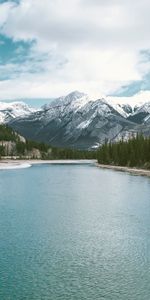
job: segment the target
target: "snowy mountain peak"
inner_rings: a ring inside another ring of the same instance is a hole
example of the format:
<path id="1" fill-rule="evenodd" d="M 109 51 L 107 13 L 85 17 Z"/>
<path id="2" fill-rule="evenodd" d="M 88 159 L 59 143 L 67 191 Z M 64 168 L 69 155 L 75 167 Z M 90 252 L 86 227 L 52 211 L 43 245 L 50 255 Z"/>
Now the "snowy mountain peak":
<path id="1" fill-rule="evenodd" d="M 28 116 L 30 114 L 35 112 L 37 110 L 33 108 L 28 106 L 28 105 L 23 102 L 10 102 L 12 103 L 2 102 L 1 100 L 0 105 L 0 123 L 4 123 L 8 122 L 12 119 L 19 117 Z"/>
<path id="2" fill-rule="evenodd" d="M 109 101 L 113 104 L 121 105 L 121 106 L 125 105 L 129 105 L 133 110 L 135 107 L 139 107 L 146 103 L 150 102 L 150 91 L 140 91 L 140 92 L 130 97 L 124 97 L 110 96 L 106 98 Z"/>
<path id="3" fill-rule="evenodd" d="M 53 108 L 57 108 L 62 107 L 62 108 L 67 106 L 74 107 L 81 107 L 86 104 L 86 103 L 90 101 L 89 97 L 85 94 L 77 91 L 75 91 L 65 96 L 63 96 L 55 99 L 50 103 L 43 106 L 44 109 L 47 110 Z"/>
<path id="4" fill-rule="evenodd" d="M 123 138 L 128 139 L 138 132 L 142 132 L 146 136 L 150 135 L 150 104 L 148 94 L 145 97 L 141 106 L 142 95 L 127 98 L 111 97 L 103 97 L 96 99 L 85 94 L 76 91 L 65 96 L 55 99 L 49 104 L 45 106 L 36 112 L 30 113 L 30 108 L 23 104 L 22 108 L 20 108 L 20 104 L 11 104 L 14 108 L 6 110 L 0 113 L 5 113 L 5 122 L 7 123 L 26 138 L 45 142 L 55 146 L 66 147 L 75 147 L 85 149 L 96 147 L 104 143 L 106 140 L 115 142 Z"/>
<path id="5" fill-rule="evenodd" d="M 71 101 L 76 101 L 74 100 L 80 99 L 85 96 L 86 96 L 86 94 L 78 91 L 74 91 L 70 93 L 65 97 L 66 101 L 67 99 Z"/>
<path id="6" fill-rule="evenodd" d="M 84 99 L 87 98 L 87 95 L 83 93 L 76 91 L 73 92 L 64 97 L 58 98 L 58 102 L 60 99 L 61 104 L 66 105 L 73 105 L 71 104 L 76 105 L 78 103 L 80 103 L 82 106 L 82 102 L 84 102 Z M 86 102 L 90 100 L 88 98 L 88 100 Z"/>

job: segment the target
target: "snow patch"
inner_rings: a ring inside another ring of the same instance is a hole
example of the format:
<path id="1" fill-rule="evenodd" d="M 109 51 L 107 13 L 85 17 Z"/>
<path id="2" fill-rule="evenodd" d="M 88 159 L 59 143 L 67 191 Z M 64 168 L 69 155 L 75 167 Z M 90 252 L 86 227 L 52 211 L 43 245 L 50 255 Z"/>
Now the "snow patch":
<path id="1" fill-rule="evenodd" d="M 91 121 L 92 120 L 87 120 L 85 121 L 80 123 L 77 127 L 79 129 L 84 129 L 88 127 L 90 125 Z"/>
<path id="2" fill-rule="evenodd" d="M 31 164 L 27 163 L 24 163 L 20 164 L 22 163 L 19 164 L 15 163 L 17 164 L 13 163 L 0 163 L 0 170 L 5 170 L 18 169 L 22 169 L 31 167 Z"/>

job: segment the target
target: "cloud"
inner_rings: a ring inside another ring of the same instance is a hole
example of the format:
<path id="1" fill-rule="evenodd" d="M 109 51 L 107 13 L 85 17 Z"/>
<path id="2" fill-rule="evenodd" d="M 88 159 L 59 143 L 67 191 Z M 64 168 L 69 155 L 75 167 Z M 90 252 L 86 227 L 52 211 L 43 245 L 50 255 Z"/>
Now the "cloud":
<path id="1" fill-rule="evenodd" d="M 24 61 L 13 64 L 13 62 L 7 62 L 5 66 L 0 66 L 0 69 L 5 79 L 8 72 L 11 78 L 1 83 L 1 88 L 0 97 L 5 96 L 5 87 L 10 90 L 12 94 L 27 93 L 22 87 L 28 86 L 27 92 L 38 96 L 38 93 L 48 96 L 63 94 L 72 90 L 80 89 L 90 93 L 109 94 L 114 92 L 124 86 L 129 86 L 133 83 L 142 81 L 150 71 L 149 57 L 145 59 L 142 51 L 148 51 L 150 48 L 149 29 L 150 25 L 149 13 L 150 9 L 150 4 L 149 0 L 134 0 L 130 1 L 108 0 L 44 0 L 44 4 L 42 0 L 22 0 L 17 4 L 12 1 L 8 1 L 0 5 L 0 21 L 1 33 L 16 42 L 24 41 L 32 44 Z M 22 89 L 14 92 L 17 79 Z M 16 57 L 22 56 L 21 47 L 16 52 Z"/>
<path id="2" fill-rule="evenodd" d="M 13 3 L 11 2 L 6 2 L 1 4 L 0 5 L 0 28 L 8 19 L 8 17 L 9 13 L 13 7 Z"/>
<path id="3" fill-rule="evenodd" d="M 148 32 L 147 23 L 149 24 L 149 15 L 147 14 L 147 10 L 150 6 L 147 0 L 143 0 L 147 5 L 144 6 L 145 10 L 134 0 L 132 4 L 127 0 L 127 4 L 120 5 L 120 1 L 101 1 L 96 6 L 90 1 L 92 5 L 83 4 L 83 0 L 73 0 L 69 2 L 68 0 L 45 0 L 44 3 L 40 0 L 22 0 L 18 6 L 14 6 L 10 11 L 7 22 L 4 24 L 3 32 L 15 39 L 28 40 L 36 39 L 38 41 L 47 44 L 49 47 L 54 45 L 59 46 L 65 46 L 70 47 L 80 43 L 82 44 L 93 44 L 100 47 L 127 47 L 126 42 L 128 42 L 128 47 L 133 44 L 137 47 L 142 46 L 145 39 L 147 45 L 147 36 Z M 143 10 L 144 24 L 141 21 L 141 12 Z M 138 32 L 135 30 L 139 29 Z M 142 27 L 144 27 L 144 32 Z"/>

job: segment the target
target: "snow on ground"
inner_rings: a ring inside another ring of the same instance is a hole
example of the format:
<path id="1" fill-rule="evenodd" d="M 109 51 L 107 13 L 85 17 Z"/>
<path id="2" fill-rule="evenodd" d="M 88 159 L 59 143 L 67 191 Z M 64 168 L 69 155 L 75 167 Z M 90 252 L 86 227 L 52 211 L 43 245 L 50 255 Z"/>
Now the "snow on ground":
<path id="1" fill-rule="evenodd" d="M 0 161 L 0 170 L 5 170 L 18 169 L 22 169 L 31 167 L 31 164 L 27 163 L 19 163 L 21 164 L 14 162 L 15 163 L 10 162 L 12 163 L 7 162 L 9 163 L 6 162 L 2 163 Z"/>

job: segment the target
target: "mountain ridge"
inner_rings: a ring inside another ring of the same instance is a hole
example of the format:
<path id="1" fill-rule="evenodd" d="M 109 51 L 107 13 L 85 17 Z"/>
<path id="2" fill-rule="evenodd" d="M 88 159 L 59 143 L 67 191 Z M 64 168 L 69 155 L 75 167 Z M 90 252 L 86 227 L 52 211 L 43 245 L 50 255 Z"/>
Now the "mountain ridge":
<path id="1" fill-rule="evenodd" d="M 25 106 L 25 112 L 23 109 L 21 115 L 17 115 L 18 112 L 11 115 L 9 111 L 9 116 L 5 117 L 3 122 L 7 123 L 21 134 L 27 138 L 30 138 L 41 142 L 45 142 L 55 146 L 76 148 L 83 149 L 87 149 L 96 148 L 101 145 L 107 140 L 108 141 L 115 142 L 123 138 L 128 139 L 137 134 L 135 133 L 141 132 L 146 136 L 150 136 L 150 101 L 141 101 L 141 94 L 139 99 L 134 104 L 127 103 L 127 98 L 125 102 L 120 103 L 113 99 L 113 100 L 109 97 L 98 99 L 91 98 L 86 94 L 76 91 L 65 96 L 54 99 L 51 103 L 45 105 L 38 109 L 29 108 Z M 1 102 L 0 104 L 0 115 L 1 113 Z M 7 108 L 4 112 L 8 113 Z"/>

